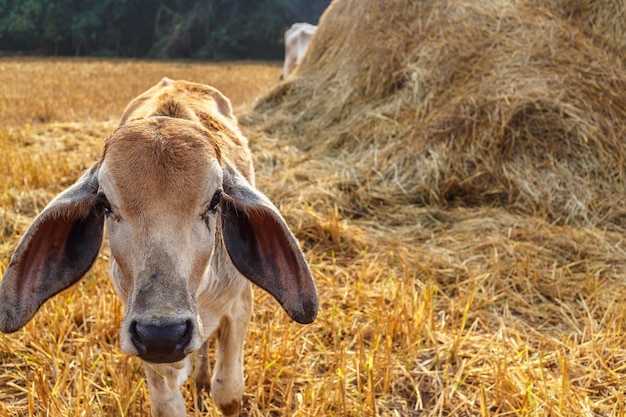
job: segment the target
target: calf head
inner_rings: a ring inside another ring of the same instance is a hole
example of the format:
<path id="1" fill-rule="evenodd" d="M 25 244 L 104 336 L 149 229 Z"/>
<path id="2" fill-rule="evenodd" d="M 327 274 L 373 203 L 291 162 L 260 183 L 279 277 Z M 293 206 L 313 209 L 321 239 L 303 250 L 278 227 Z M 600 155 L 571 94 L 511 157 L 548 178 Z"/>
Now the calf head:
<path id="1" fill-rule="evenodd" d="M 35 219 L 24 235 L 13 255 L 0 286 L 0 331 L 13 332 L 25 325 L 46 300 L 79 280 L 88 270 L 96 258 L 103 238 L 103 227 L 106 222 L 110 241 L 112 278 L 115 288 L 126 306 L 121 332 L 122 349 L 149 362 L 176 362 L 200 347 L 206 337 L 196 303 L 199 294 L 210 290 L 214 285 L 226 285 L 235 274 L 242 275 L 274 296 L 293 320 L 303 323 L 313 322 L 317 312 L 317 294 L 310 272 L 296 241 L 275 206 L 247 180 L 225 156 L 216 134 L 197 122 L 169 117 L 154 116 L 130 121 L 118 128 L 106 142 L 103 157 L 74 184 L 54 198 Z M 226 260 L 222 269 L 211 267 L 213 256 Z"/>

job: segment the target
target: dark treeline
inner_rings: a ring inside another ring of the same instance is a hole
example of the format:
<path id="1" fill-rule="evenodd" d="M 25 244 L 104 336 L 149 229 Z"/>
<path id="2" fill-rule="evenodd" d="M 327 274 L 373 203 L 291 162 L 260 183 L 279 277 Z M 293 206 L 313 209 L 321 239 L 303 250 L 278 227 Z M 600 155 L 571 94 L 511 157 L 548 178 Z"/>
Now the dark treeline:
<path id="1" fill-rule="evenodd" d="M 234 59 L 280 59 L 283 55 L 283 33 L 293 22 L 303 21 L 315 24 L 331 0 L 81 0 L 0 0 L 0 53 L 22 52 L 48 55 L 109 56 L 147 58 L 193 58 L 217 60 Z"/>

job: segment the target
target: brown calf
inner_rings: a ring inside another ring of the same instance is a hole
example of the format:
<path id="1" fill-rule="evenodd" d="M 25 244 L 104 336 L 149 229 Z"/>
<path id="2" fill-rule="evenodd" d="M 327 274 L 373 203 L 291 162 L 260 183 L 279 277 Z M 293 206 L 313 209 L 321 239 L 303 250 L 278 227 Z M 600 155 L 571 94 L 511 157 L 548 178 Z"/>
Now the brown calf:
<path id="1" fill-rule="evenodd" d="M 120 126 L 106 141 L 102 158 L 73 185 L 54 198 L 34 220 L 17 247 L 0 285 L 0 331 L 14 332 L 26 324 L 46 300 L 79 280 L 93 264 L 101 245 L 105 221 L 108 229 L 111 253 L 110 273 L 113 284 L 126 309 L 120 335 L 122 350 L 143 360 L 149 388 L 153 416 L 184 416 L 185 408 L 179 387 L 190 375 L 194 351 L 199 353 L 198 389 L 210 389 L 214 401 L 226 417 L 238 414 L 243 392 L 243 345 L 252 307 L 251 281 L 275 297 L 291 318 L 301 323 L 310 323 L 316 318 L 318 305 L 317 292 L 310 271 L 296 240 L 275 206 L 254 187 L 254 172 L 246 138 L 240 133 L 228 99 L 211 86 L 164 79 L 127 105 Z M 215 333 L 218 341 L 218 355 L 212 384 L 206 351 L 208 338 Z"/>

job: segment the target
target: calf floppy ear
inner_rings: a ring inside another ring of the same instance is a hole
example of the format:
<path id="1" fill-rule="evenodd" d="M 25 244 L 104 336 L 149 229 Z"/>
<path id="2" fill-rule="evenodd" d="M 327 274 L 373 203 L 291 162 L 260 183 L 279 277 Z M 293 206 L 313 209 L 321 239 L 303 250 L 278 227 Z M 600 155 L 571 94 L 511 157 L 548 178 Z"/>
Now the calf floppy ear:
<path id="1" fill-rule="evenodd" d="M 12 257 L 0 286 L 0 330 L 4 332 L 14 332 L 24 326 L 46 300 L 79 280 L 93 264 L 98 253 L 102 240 L 104 216 L 96 209 L 98 185 L 97 174 L 99 165 L 97 163 L 73 185 L 54 198 L 35 219 L 22 238 Z"/>
<path id="2" fill-rule="evenodd" d="M 316 318 L 318 307 L 318 295 L 311 273 L 296 239 L 288 228 L 285 221 L 275 206 L 261 193 L 249 184 L 242 175 L 232 168 L 228 166 L 224 171 L 224 194 L 221 200 L 221 224 L 225 246 L 234 265 L 244 276 L 268 292 L 278 301 L 293 320 L 305 324 L 310 323 Z"/>

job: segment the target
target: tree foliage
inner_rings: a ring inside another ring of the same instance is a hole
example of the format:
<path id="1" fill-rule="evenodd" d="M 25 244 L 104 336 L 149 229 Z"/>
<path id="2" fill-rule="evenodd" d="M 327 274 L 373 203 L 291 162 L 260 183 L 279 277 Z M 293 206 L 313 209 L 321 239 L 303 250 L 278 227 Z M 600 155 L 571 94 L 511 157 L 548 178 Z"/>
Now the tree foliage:
<path id="1" fill-rule="evenodd" d="M 331 0 L 77 0 L 0 0 L 0 51 L 22 51 L 53 55 L 98 55 L 128 57 L 229 59 L 281 59 L 283 52 L 283 33 L 294 21 L 316 22 Z"/>

